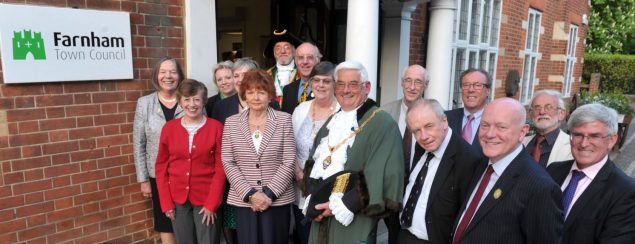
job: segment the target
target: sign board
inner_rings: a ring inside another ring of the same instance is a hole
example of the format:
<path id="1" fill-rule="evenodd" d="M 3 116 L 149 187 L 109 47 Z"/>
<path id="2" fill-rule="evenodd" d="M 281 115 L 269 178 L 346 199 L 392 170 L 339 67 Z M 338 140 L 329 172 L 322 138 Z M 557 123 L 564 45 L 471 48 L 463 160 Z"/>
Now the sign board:
<path id="1" fill-rule="evenodd" d="M 129 13 L 125 12 L 103 11 L 22 5 L 0 4 L 0 49 L 4 83 L 24 83 L 66 81 L 95 80 L 132 79 L 133 75 L 132 55 Z"/>

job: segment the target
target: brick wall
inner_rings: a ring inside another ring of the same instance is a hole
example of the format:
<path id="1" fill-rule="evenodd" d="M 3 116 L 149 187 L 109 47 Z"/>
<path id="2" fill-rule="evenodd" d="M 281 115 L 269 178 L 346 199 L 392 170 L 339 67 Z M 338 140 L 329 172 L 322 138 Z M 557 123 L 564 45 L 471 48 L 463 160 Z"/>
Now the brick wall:
<path id="1" fill-rule="evenodd" d="M 71 82 L 62 82 L 38 84 L 4 84 L 0 74 L 0 243 L 103 243 L 130 243 L 143 240 L 151 242 L 156 238 L 152 229 L 151 202 L 142 197 L 136 180 L 131 141 L 132 124 L 136 100 L 151 89 L 150 78 L 151 68 L 158 58 L 164 55 L 176 56 L 182 63 L 184 55 L 183 0 L 128 1 L 106 0 L 44 0 L 0 1 L 4 3 L 32 4 L 85 9 L 110 10 L 130 12 L 133 49 L 134 80 Z"/>
<path id="2" fill-rule="evenodd" d="M 576 48 L 577 61 L 574 67 L 571 95 L 578 93 L 580 85 L 584 52 L 584 42 L 589 27 L 582 24 L 582 15 L 588 13 L 588 4 L 586 0 L 559 1 L 537 0 L 525 0 L 523 1 L 503 1 L 499 40 L 499 54 L 497 63 L 495 97 L 505 97 L 505 80 L 510 70 L 516 70 L 522 75 L 524 59 L 520 56 L 519 52 L 524 49 L 527 30 L 522 28 L 522 22 L 527 20 L 530 7 L 542 12 L 542 18 L 541 25 L 544 29 L 539 41 L 539 51 L 543 57 L 538 61 L 536 76 L 539 81 L 535 88 L 536 91 L 542 89 L 551 89 L 562 90 L 563 81 L 559 80 L 564 76 L 565 62 L 558 59 L 558 55 L 566 55 L 567 41 L 554 36 L 554 26 L 559 26 L 568 36 L 570 23 L 578 26 L 578 42 Z M 427 7 L 428 3 L 423 3 L 418 5 L 412 16 L 410 46 L 410 63 L 425 64 L 425 60 L 427 44 Z M 563 25 L 555 25 L 560 21 Z"/>

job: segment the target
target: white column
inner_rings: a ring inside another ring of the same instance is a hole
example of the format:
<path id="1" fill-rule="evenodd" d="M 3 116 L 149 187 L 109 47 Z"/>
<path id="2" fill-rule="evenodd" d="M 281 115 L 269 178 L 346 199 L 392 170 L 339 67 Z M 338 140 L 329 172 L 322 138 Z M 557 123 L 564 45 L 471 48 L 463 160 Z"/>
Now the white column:
<path id="1" fill-rule="evenodd" d="M 217 62 L 217 48 L 215 6 L 215 0 L 185 0 L 185 25 L 186 69 L 186 77 L 198 80 L 204 83 L 208 89 L 208 97 L 217 93 L 217 88 L 213 83 L 212 68 Z"/>
<path id="2" fill-rule="evenodd" d="M 438 100 L 445 110 L 451 107 L 450 95 L 452 90 L 451 83 L 451 74 L 452 46 L 453 24 L 456 6 L 455 0 L 432 0 L 430 4 L 430 20 L 428 36 L 427 67 L 431 80 L 429 85 L 425 93 L 425 98 L 432 98 Z"/>
<path id="3" fill-rule="evenodd" d="M 346 60 L 356 60 L 362 63 L 367 69 L 372 86 L 369 98 L 376 99 L 378 48 L 378 34 L 379 0 L 348 0 L 346 44 Z"/>
<path id="4" fill-rule="evenodd" d="M 381 54 L 382 58 L 380 61 L 380 77 L 379 84 L 381 84 L 381 105 L 402 97 L 404 97 L 400 83 L 400 79 L 403 71 L 409 65 L 411 13 L 415 10 L 417 5 L 421 0 L 410 1 L 405 3 L 395 0 L 385 0 L 381 2 L 384 12 Z"/>

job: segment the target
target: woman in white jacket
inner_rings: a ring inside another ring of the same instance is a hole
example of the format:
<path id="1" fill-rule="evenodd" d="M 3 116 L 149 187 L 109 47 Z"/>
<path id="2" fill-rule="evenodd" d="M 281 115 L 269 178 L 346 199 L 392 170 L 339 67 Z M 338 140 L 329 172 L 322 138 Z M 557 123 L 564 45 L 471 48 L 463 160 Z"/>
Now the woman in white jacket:
<path id="1" fill-rule="evenodd" d="M 303 224 L 301 221 L 304 217 L 301 209 L 304 205 L 305 198 L 299 188 L 298 183 L 303 179 L 303 169 L 316 135 L 319 130 L 330 116 L 340 109 L 334 94 L 334 78 L 333 74 L 335 66 L 331 62 L 325 61 L 316 65 L 311 72 L 309 81 L 315 99 L 298 104 L 293 113 L 292 118 L 296 147 L 296 167 L 295 171 L 296 179 L 296 200 L 293 209 L 295 220 L 295 231 L 300 240 L 300 243 L 308 243 L 308 239 L 310 227 L 310 222 Z"/>

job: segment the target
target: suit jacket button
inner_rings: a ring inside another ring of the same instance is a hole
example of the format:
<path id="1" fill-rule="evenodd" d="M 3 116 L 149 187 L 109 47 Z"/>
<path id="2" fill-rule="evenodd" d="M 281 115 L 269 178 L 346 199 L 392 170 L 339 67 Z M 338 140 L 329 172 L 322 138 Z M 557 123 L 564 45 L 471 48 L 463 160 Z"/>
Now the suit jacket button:
<path id="1" fill-rule="evenodd" d="M 257 183 L 257 185 L 261 185 L 261 181 L 259 180 L 255 183 Z"/>

